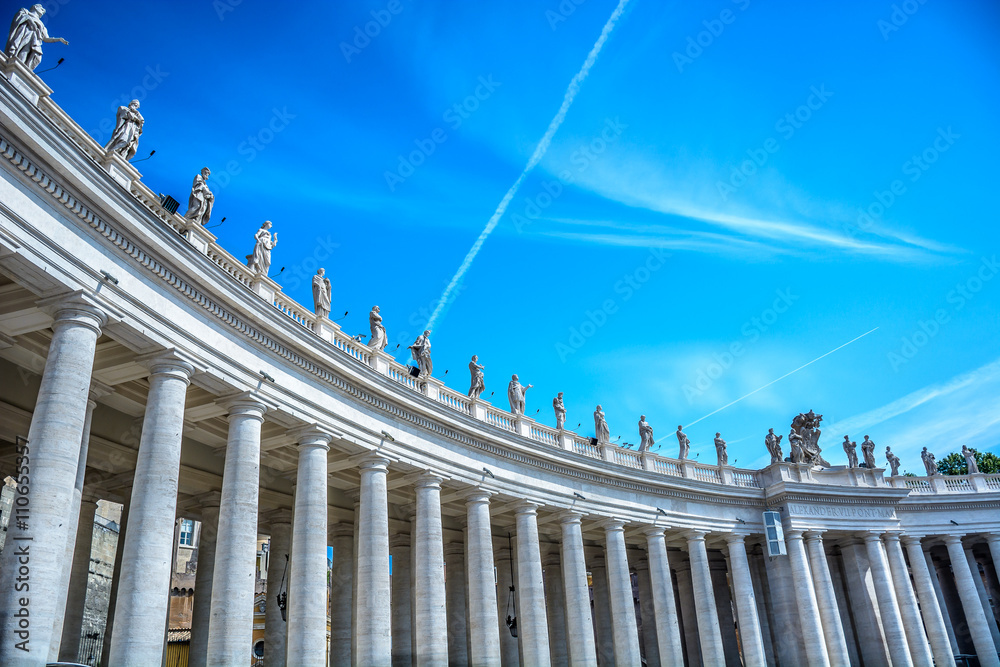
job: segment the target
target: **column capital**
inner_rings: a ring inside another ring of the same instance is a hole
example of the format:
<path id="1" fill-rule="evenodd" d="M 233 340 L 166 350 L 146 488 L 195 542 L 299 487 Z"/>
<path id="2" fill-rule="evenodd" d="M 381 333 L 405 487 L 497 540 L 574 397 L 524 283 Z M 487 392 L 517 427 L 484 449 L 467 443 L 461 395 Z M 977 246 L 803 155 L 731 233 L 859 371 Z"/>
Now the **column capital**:
<path id="1" fill-rule="evenodd" d="M 909 546 L 916 544 L 922 548 L 922 543 L 923 535 L 905 534 L 901 534 L 900 538 L 904 545 Z"/>
<path id="2" fill-rule="evenodd" d="M 701 529 L 689 529 L 682 532 L 682 536 L 686 539 L 688 543 L 697 542 L 704 542 L 706 536 L 708 535 L 709 531 Z"/>
<path id="3" fill-rule="evenodd" d="M 964 535 L 947 534 L 942 536 L 943 541 L 947 545 L 957 544 L 962 547 L 962 538 Z"/>
<path id="4" fill-rule="evenodd" d="M 749 534 L 748 532 L 735 531 L 724 534 L 724 539 L 728 545 L 729 544 L 740 543 L 745 545 L 745 541 Z"/>
<path id="5" fill-rule="evenodd" d="M 270 409 L 277 407 L 274 403 L 266 400 L 256 392 L 248 391 L 221 397 L 216 402 L 228 411 L 228 417 L 244 415 L 263 421 L 264 414 Z"/>
<path id="6" fill-rule="evenodd" d="M 115 392 L 115 388 L 100 381 L 92 377 L 89 395 L 89 400 L 95 402 L 102 397 L 110 395 Z"/>
<path id="7" fill-rule="evenodd" d="M 567 509 L 557 514 L 556 517 L 560 525 L 571 524 L 581 524 L 585 513 L 577 510 L 571 510 Z"/>
<path id="8" fill-rule="evenodd" d="M 390 548 L 399 548 L 410 547 L 412 542 L 410 534 L 396 534 L 389 537 L 389 544 Z"/>
<path id="9" fill-rule="evenodd" d="M 328 538 L 331 539 L 341 537 L 349 537 L 353 538 L 354 534 L 354 529 L 353 524 L 341 523 L 331 523 L 328 528 Z"/>
<path id="10" fill-rule="evenodd" d="M 323 429 L 318 424 L 313 423 L 292 429 L 288 433 L 297 443 L 300 448 L 314 447 L 318 447 L 328 451 L 333 435 Z"/>
<path id="11" fill-rule="evenodd" d="M 900 542 L 902 535 L 902 531 L 888 531 L 883 534 L 883 538 L 886 543 Z"/>
<path id="12" fill-rule="evenodd" d="M 149 369 L 151 375 L 169 375 L 189 381 L 199 364 L 194 357 L 175 348 L 168 349 L 137 356 L 135 361 Z"/>
<path id="13" fill-rule="evenodd" d="M 610 517 L 600 522 L 600 526 L 604 529 L 606 533 L 615 532 L 624 532 L 624 528 L 627 522 L 618 518 Z"/>
<path id="14" fill-rule="evenodd" d="M 858 533 L 858 537 L 859 537 L 866 543 L 880 541 L 882 535 L 881 531 L 875 530 L 869 530 Z"/>
<path id="15" fill-rule="evenodd" d="M 120 313 L 114 312 L 105 304 L 100 302 L 93 296 L 82 290 L 43 299 L 36 302 L 36 306 L 54 316 L 53 328 L 62 324 L 74 322 L 78 324 L 89 328 L 100 334 L 102 328 L 111 321 L 120 319 Z"/>
<path id="16" fill-rule="evenodd" d="M 521 515 L 526 514 L 534 516 L 537 515 L 537 509 L 542 506 L 542 504 L 531 500 L 524 500 L 513 507 L 515 515 Z"/>
<path id="17" fill-rule="evenodd" d="M 794 540 L 799 541 L 803 540 L 805 531 L 802 529 L 790 528 L 783 531 L 785 539 L 788 540 Z"/>
<path id="18" fill-rule="evenodd" d="M 363 471 L 376 471 L 386 473 L 390 463 L 390 459 L 375 452 L 371 452 L 370 454 L 359 460 L 359 469 Z"/>
<path id="19" fill-rule="evenodd" d="M 292 511 L 287 508 L 278 508 L 263 514 L 263 518 L 267 521 L 268 526 L 272 527 L 277 524 L 286 524 L 291 525 L 292 521 Z"/>
<path id="20" fill-rule="evenodd" d="M 475 488 L 467 491 L 463 496 L 467 505 L 481 504 L 483 503 L 488 504 L 491 498 L 495 493 L 489 490 L 481 488 Z"/>
<path id="21" fill-rule="evenodd" d="M 663 537 L 668 527 L 662 526 L 656 526 L 650 525 L 642 527 L 642 532 L 649 538 Z"/>
<path id="22" fill-rule="evenodd" d="M 988 533 L 984 535 L 984 536 L 988 544 L 993 545 L 1000 545 L 1000 534 L 994 533 Z M 1000 566 L 1000 564 L 997 565 Z"/>
<path id="23" fill-rule="evenodd" d="M 432 489 L 440 490 L 444 477 L 428 470 L 418 476 L 414 484 L 415 489 L 431 488 Z"/>
<path id="24" fill-rule="evenodd" d="M 803 532 L 803 535 L 806 541 L 809 542 L 822 541 L 822 536 L 827 531 L 820 529 L 810 529 Z"/>

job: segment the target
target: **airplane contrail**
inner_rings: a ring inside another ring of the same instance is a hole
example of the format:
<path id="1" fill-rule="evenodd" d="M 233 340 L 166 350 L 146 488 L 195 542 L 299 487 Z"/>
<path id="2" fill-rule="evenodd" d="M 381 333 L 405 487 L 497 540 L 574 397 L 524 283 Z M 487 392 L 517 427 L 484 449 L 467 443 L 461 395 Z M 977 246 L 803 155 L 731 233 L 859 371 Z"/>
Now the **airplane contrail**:
<path id="1" fill-rule="evenodd" d="M 545 155 L 555 134 L 564 120 L 569 109 L 581 85 L 588 75 L 605 43 L 630 0 L 619 0 L 618 5 L 604 26 L 602 32 L 589 53 L 583 65 L 568 85 L 561 105 L 535 149 L 523 171 L 504 196 L 443 293 L 425 328 L 432 329 L 436 320 L 453 298 L 452 294 L 471 265 L 485 241 L 495 228 L 511 201 L 526 178 Z"/>
<path id="2" fill-rule="evenodd" d="M 871 330 L 835 348 L 770 382 L 741 397 L 686 425 L 685 429 L 729 407 L 762 390 L 818 361 L 827 356 L 877 330 L 880 327 L 876 327 Z"/>

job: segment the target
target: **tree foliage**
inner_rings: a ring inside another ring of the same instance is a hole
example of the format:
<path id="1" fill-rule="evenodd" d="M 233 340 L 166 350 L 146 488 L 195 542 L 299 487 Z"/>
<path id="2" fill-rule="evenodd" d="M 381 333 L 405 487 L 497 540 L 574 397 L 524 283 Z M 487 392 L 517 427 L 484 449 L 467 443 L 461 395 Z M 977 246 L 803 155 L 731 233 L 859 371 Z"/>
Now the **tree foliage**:
<path id="1" fill-rule="evenodd" d="M 937 462 L 937 469 L 940 474 L 945 475 L 964 475 L 968 474 L 966 459 L 960 451 L 958 452 L 952 452 Z M 972 449 L 976 462 L 981 473 L 996 473 L 1000 472 L 1000 457 L 991 452 L 982 452 Z"/>

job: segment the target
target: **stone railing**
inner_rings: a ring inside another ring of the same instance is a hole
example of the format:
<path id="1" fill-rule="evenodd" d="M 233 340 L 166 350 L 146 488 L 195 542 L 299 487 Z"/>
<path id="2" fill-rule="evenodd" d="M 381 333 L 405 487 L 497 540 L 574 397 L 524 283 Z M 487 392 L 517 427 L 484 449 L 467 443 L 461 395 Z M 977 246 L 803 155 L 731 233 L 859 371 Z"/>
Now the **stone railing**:
<path id="1" fill-rule="evenodd" d="M 888 484 L 893 487 L 909 489 L 912 494 L 992 493 L 1000 492 L 1000 473 L 986 474 L 979 473 L 970 475 L 939 475 L 919 477 L 899 476 L 885 478 Z"/>

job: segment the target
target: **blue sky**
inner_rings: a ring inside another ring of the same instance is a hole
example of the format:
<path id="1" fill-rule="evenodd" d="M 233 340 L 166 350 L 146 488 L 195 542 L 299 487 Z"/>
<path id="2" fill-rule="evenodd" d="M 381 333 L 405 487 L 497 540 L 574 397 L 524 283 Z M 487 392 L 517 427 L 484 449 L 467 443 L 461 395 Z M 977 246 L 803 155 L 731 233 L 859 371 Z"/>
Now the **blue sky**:
<path id="1" fill-rule="evenodd" d="M 433 328 L 435 370 L 453 389 L 468 390 L 468 357 L 479 354 L 493 403 L 504 407 L 511 373 L 532 384 L 526 411 L 554 424 L 550 400 L 564 390 L 570 426 L 592 436 L 594 405 L 603 404 L 613 437 L 637 443 L 636 422 L 645 413 L 666 453 L 676 455 L 675 426 L 685 424 L 695 452 L 713 462 L 716 430 L 730 442 L 730 461 L 749 468 L 767 464 L 763 438 L 769 426 L 786 435 L 793 415 L 813 409 L 826 416 L 825 447 L 832 463 L 842 463 L 842 434 L 894 447 L 906 470 L 921 471 L 918 449 L 927 444 L 940 457 L 965 445 L 996 450 L 1000 441 L 996 182 L 1000 10 L 995 3 L 943 1 L 807 3 L 716 0 L 701 2 L 630 0 L 537 168 L 528 175 Z M 268 218 L 279 236 L 271 273 L 298 302 L 312 305 L 308 277 L 322 264 L 333 280 L 333 312 L 348 333 L 368 333 L 367 311 L 378 303 L 400 362 L 505 193 L 521 173 L 616 6 L 616 0 L 576 0 L 503 3 L 415 2 L 298 3 L 282 10 L 258 0 L 187 3 L 50 2 L 48 29 L 71 45 L 48 45 L 39 72 L 65 57 L 62 67 L 42 74 L 60 105 L 99 141 L 106 142 L 117 105 L 139 96 L 146 124 L 138 155 L 146 184 L 185 203 L 192 177 L 203 165 L 212 168 L 218 241 L 239 258 L 251 251 L 253 232 Z M 867 335 L 769 386 L 775 380 L 869 331 Z"/>

